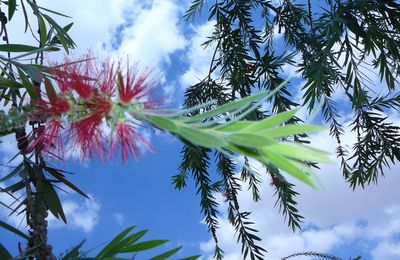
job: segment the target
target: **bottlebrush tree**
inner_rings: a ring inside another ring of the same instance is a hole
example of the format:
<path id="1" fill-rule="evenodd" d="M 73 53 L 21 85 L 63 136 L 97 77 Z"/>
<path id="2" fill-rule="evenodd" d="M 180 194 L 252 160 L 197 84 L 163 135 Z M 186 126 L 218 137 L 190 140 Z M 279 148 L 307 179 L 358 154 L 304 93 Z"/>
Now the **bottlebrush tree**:
<path id="1" fill-rule="evenodd" d="M 253 95 L 222 104 L 219 100 L 209 99 L 193 106 L 187 103 L 184 110 L 167 109 L 163 105 L 163 97 L 158 94 L 156 78 L 152 77 L 151 69 L 140 71 L 136 65 L 122 59 L 115 61 L 95 57 L 89 54 L 78 59 L 68 58 L 69 52 L 76 45 L 67 33 L 72 24 L 61 27 L 51 16 L 60 14 L 40 6 L 34 0 L 20 1 L 18 6 L 25 19 L 25 32 L 34 26 L 26 13 L 29 7 L 34 13 L 39 33 L 33 37 L 38 40 L 37 46 L 8 43 L 7 24 L 11 21 L 17 8 L 16 0 L 7 0 L 8 16 L 0 10 L 1 32 L 6 43 L 0 45 L 0 51 L 7 55 L 0 55 L 2 73 L 0 77 L 1 101 L 4 106 L 0 116 L 0 136 L 14 134 L 19 153 L 12 159 L 21 161 L 12 171 L 0 179 L 4 186 L 0 191 L 15 199 L 12 209 L 12 214 L 24 214 L 30 232 L 26 234 L 1 221 L 2 227 L 28 240 L 26 246 L 21 246 L 20 257 L 35 257 L 39 259 L 54 259 L 52 248 L 47 240 L 47 221 L 48 211 L 57 218 L 67 222 L 62 205 L 55 188 L 55 183 L 62 183 L 83 196 L 88 196 L 67 179 L 64 170 L 51 167 L 46 163 L 49 157 L 68 163 L 66 152 L 78 153 L 82 160 L 98 158 L 104 162 L 115 156 L 121 156 L 124 161 L 141 156 L 139 146 L 152 151 L 151 145 L 139 134 L 139 129 L 146 125 L 169 133 L 185 143 L 185 152 L 188 157 L 194 153 L 214 150 L 218 152 L 221 159 L 230 165 L 234 162 L 239 163 L 238 156 L 244 156 L 258 161 L 268 168 L 283 170 L 275 174 L 274 185 L 283 187 L 283 171 L 315 188 L 311 166 L 315 163 L 327 163 L 328 154 L 292 140 L 288 136 L 297 136 L 325 129 L 321 126 L 292 124 L 296 110 L 289 110 L 260 120 L 256 109 L 282 89 L 285 82 L 276 85 L 268 92 L 261 91 Z M 128 236 L 130 228 L 113 240 L 110 245 L 100 252 L 97 258 L 112 257 L 118 253 L 135 252 L 138 233 Z M 200 171 L 194 173 L 202 199 L 209 198 L 212 191 L 231 191 L 235 197 L 229 202 L 236 201 L 235 176 L 224 176 L 227 187 L 211 189 L 207 175 Z M 255 245 L 257 237 L 247 226 L 246 215 L 239 212 L 236 224 L 247 232 L 238 234 L 244 246 L 253 248 L 248 252 L 252 258 L 262 258 L 264 249 Z M 66 52 L 67 57 L 62 64 L 44 65 L 44 53 L 48 56 L 62 49 Z M 212 235 L 216 237 L 213 221 L 216 211 L 211 207 L 204 210 Z M 242 165 L 250 182 L 255 182 L 257 173 L 246 162 Z M 176 187 L 185 187 L 185 179 L 174 176 Z M 0 244 L 2 259 L 10 256 L 6 249 Z M 22 189 L 26 197 L 17 199 L 14 194 Z M 77 257 L 80 245 L 70 252 L 72 257 Z M 182 170 L 194 167 L 182 164 Z M 164 256 L 171 255 L 177 251 L 166 252 Z M 221 164 L 220 171 L 224 171 L 225 166 Z M 154 241 L 153 246 L 160 245 Z"/>

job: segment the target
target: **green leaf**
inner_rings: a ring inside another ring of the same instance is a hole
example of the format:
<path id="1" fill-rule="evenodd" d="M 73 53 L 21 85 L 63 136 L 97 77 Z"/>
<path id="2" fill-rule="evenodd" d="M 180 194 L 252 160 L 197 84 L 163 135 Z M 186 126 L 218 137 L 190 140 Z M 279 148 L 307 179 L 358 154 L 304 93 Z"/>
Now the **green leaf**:
<path id="1" fill-rule="evenodd" d="M 39 69 L 38 66 L 34 65 L 25 65 L 21 68 L 25 70 L 25 71 L 33 81 L 38 82 L 38 83 L 42 81 L 43 75 Z"/>
<path id="2" fill-rule="evenodd" d="M 47 39 L 47 30 L 45 22 L 43 18 L 39 13 L 37 16 L 39 25 L 40 39 L 40 47 L 44 47 L 46 45 Z"/>
<path id="3" fill-rule="evenodd" d="M 278 153 L 277 153 L 272 149 L 269 147 L 264 147 L 259 149 L 260 153 L 264 155 L 272 164 L 299 180 L 302 181 L 307 184 L 313 188 L 315 188 L 315 186 L 313 182 L 310 178 L 308 174 L 304 172 L 290 161 L 288 158 L 286 158 Z"/>
<path id="4" fill-rule="evenodd" d="M 188 257 L 182 258 L 178 259 L 180 260 L 196 260 L 200 258 L 201 256 L 202 255 L 197 255 L 195 256 Z"/>
<path id="5" fill-rule="evenodd" d="M 204 147 L 210 148 L 223 147 L 227 145 L 227 142 L 224 141 L 223 136 L 219 133 L 215 131 L 207 130 L 201 129 L 203 130 L 188 128 L 190 127 L 180 127 L 178 133 L 181 136 L 190 142 Z"/>
<path id="6" fill-rule="evenodd" d="M 54 27 L 57 32 L 57 37 L 67 53 L 69 53 L 69 49 L 74 47 L 75 45 L 74 41 L 73 41 L 64 29 L 60 26 L 49 16 L 45 14 L 43 14 L 43 16 L 48 22 L 50 24 Z"/>
<path id="7" fill-rule="evenodd" d="M 101 258 L 114 248 L 135 228 L 135 226 L 131 226 L 119 234 L 110 242 L 97 254 L 96 258 Z"/>
<path id="8" fill-rule="evenodd" d="M 153 248 L 157 247 L 169 241 L 170 240 L 149 240 L 151 241 L 147 241 L 136 244 L 133 245 L 122 249 L 122 250 L 119 251 L 122 253 L 129 253 L 143 251 Z"/>
<path id="9" fill-rule="evenodd" d="M 142 237 L 147 233 L 147 230 L 143 230 L 132 234 L 121 241 L 117 244 L 116 243 L 115 247 L 110 250 L 105 254 L 104 253 L 103 257 L 112 257 L 119 253 L 120 253 L 123 248 L 128 247 L 132 245 L 138 240 Z"/>
<path id="10" fill-rule="evenodd" d="M 4 246 L 0 243 L 0 259 L 4 259 L 5 260 L 14 258 L 12 256 Z"/>
<path id="11" fill-rule="evenodd" d="M 34 51 L 38 49 L 38 47 L 28 45 L 18 44 L 0 44 L 0 51 L 9 52 L 29 52 Z"/>
<path id="12" fill-rule="evenodd" d="M 12 21 L 11 20 L 15 12 L 16 8 L 16 0 L 8 0 L 8 21 Z"/>
<path id="13" fill-rule="evenodd" d="M 6 188 L 2 189 L 3 190 L 6 192 L 10 192 L 13 193 L 20 190 L 24 188 L 25 186 L 24 180 L 22 180 Z"/>
<path id="14" fill-rule="evenodd" d="M 163 130 L 168 131 L 172 133 L 174 133 L 178 132 L 178 125 L 176 125 L 174 121 L 164 117 L 158 116 L 150 116 L 146 119 L 155 126 Z"/>
<path id="15" fill-rule="evenodd" d="M 217 107 L 217 108 L 210 110 L 198 115 L 191 117 L 187 117 L 189 118 L 185 121 L 187 122 L 192 122 L 199 121 L 210 118 L 215 116 L 234 111 L 241 111 L 247 108 L 252 105 L 252 103 L 266 96 L 268 94 L 265 92 L 260 92 L 260 93 L 250 96 L 234 101 L 227 103 Z"/>
<path id="16" fill-rule="evenodd" d="M 296 159 L 319 163 L 329 163 L 332 162 L 328 159 L 329 153 L 325 151 L 302 145 L 294 143 L 277 143 L 270 146 L 270 149 L 281 154 L 282 155 Z"/>
<path id="17" fill-rule="evenodd" d="M 277 126 L 282 123 L 286 122 L 288 120 L 293 117 L 298 110 L 297 109 L 295 110 L 291 110 L 280 113 L 274 116 L 271 116 L 267 118 L 260 121 L 256 121 L 255 123 L 251 124 L 250 124 L 241 131 L 243 131 L 247 132 L 258 131 Z"/>
<path id="18" fill-rule="evenodd" d="M 59 198 L 56 192 L 51 184 L 45 179 L 38 179 L 37 189 L 39 194 L 41 194 L 44 201 L 46 205 L 52 214 L 58 219 L 62 219 L 66 225 L 67 221 Z"/>
<path id="19" fill-rule="evenodd" d="M 28 78 L 22 70 L 18 68 L 18 73 L 23 84 L 28 93 L 32 100 L 34 100 L 38 99 L 38 95 L 34 87 Z"/>
<path id="20" fill-rule="evenodd" d="M 56 170 L 55 169 L 46 167 L 46 171 L 53 176 L 58 180 L 66 185 L 70 188 L 78 193 L 88 199 L 90 199 L 91 198 L 87 195 L 72 183 L 66 179 L 62 177 L 62 174 L 61 174 Z"/>
<path id="21" fill-rule="evenodd" d="M 1 227 L 21 237 L 27 240 L 31 239 L 26 235 L 22 232 L 10 225 L 5 222 L 4 222 L 0 220 L 0 227 Z"/>
<path id="22" fill-rule="evenodd" d="M 7 79 L 0 75 L 0 88 L 10 88 L 14 89 L 25 88 L 23 87 L 25 86 L 20 83 L 13 80 Z"/>
<path id="23" fill-rule="evenodd" d="M 236 122 L 224 124 L 215 128 L 215 130 L 219 131 L 228 132 L 239 132 L 243 129 L 253 124 L 257 124 L 257 121 L 236 121 Z"/>
<path id="24" fill-rule="evenodd" d="M 23 163 L 21 163 L 16 167 L 8 174 L 2 178 L 1 177 L 0 182 L 2 182 L 6 181 L 11 178 L 17 175 L 23 170 L 24 170 L 23 165 Z"/>
<path id="25" fill-rule="evenodd" d="M 275 128 L 271 128 L 258 132 L 258 134 L 261 134 L 267 136 L 271 138 L 279 138 L 288 136 L 293 135 L 309 133 L 316 132 L 328 129 L 328 128 L 324 126 L 314 125 L 298 125 L 290 124 L 292 125 L 287 125 L 280 127 Z"/>
<path id="26" fill-rule="evenodd" d="M 24 0 L 19 1 L 21 2 L 21 4 L 24 16 L 25 24 L 25 32 L 26 34 L 29 25 L 29 21 L 25 5 L 24 4 Z"/>
<path id="27" fill-rule="evenodd" d="M 61 259 L 62 260 L 78 259 L 79 253 L 83 245 L 86 241 L 84 240 L 76 246 L 74 247 L 65 254 Z"/>
<path id="28" fill-rule="evenodd" d="M 55 104 L 57 100 L 57 95 L 55 90 L 51 82 L 48 78 L 44 78 L 46 79 L 44 80 L 46 93 L 49 99 L 50 103 Z"/>
<path id="29" fill-rule="evenodd" d="M 249 133 L 232 133 L 226 135 L 226 141 L 230 142 L 236 145 L 253 148 L 267 146 L 277 143 L 274 139 L 262 135 Z"/>
<path id="30" fill-rule="evenodd" d="M 161 254 L 151 258 L 151 260 L 162 260 L 166 259 L 171 256 L 175 254 L 180 251 L 180 249 L 183 247 L 180 247 L 176 248 Z"/>

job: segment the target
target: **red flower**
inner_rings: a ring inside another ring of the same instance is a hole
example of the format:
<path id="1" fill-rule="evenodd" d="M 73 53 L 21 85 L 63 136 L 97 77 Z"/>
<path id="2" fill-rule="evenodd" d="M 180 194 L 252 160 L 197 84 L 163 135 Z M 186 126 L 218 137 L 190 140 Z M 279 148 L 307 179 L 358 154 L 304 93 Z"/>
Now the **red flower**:
<path id="1" fill-rule="evenodd" d="M 110 95 L 114 94 L 116 83 L 116 76 L 115 72 L 116 70 L 114 68 L 115 64 L 108 59 L 102 63 L 101 67 L 100 69 L 97 65 L 95 69 L 96 71 L 96 79 L 98 80 L 99 90 L 103 93 Z M 118 67 L 117 70 L 118 72 Z"/>
<path id="2" fill-rule="evenodd" d="M 59 159 L 64 159 L 64 147 L 61 135 L 61 131 L 62 125 L 60 119 L 55 119 L 47 122 L 46 126 L 42 125 L 42 126 L 34 130 L 33 136 L 35 137 L 34 141 L 29 145 L 28 150 L 32 150 L 34 149 L 37 151 L 44 152 L 49 155 L 51 155 Z"/>
<path id="3" fill-rule="evenodd" d="M 78 149 L 80 150 L 82 159 L 93 157 L 101 156 L 101 158 L 104 158 L 105 151 L 104 142 L 105 138 L 101 128 L 102 119 L 99 114 L 93 114 L 89 116 L 72 123 L 69 133 L 68 138 L 72 145 L 72 150 Z"/>
<path id="4" fill-rule="evenodd" d="M 121 150 L 122 158 L 124 162 L 128 162 L 127 161 L 129 157 L 129 153 L 136 159 L 140 154 L 140 149 L 138 143 L 139 142 L 146 147 L 150 151 L 154 151 L 151 147 L 138 133 L 135 129 L 132 123 L 126 122 L 119 122 L 116 127 L 113 138 L 111 144 L 111 149 L 115 152 L 119 146 Z"/>
<path id="5" fill-rule="evenodd" d="M 55 115 L 60 116 L 68 112 L 71 108 L 71 107 L 68 101 L 63 97 L 59 97 L 52 103 L 50 103 L 50 106 L 48 112 L 51 115 Z"/>
<path id="6" fill-rule="evenodd" d="M 148 104 L 152 103 L 151 87 L 153 83 L 149 78 L 150 73 L 147 71 L 140 73 L 137 70 L 137 66 L 133 67 L 127 67 L 125 76 L 122 74 L 121 70 L 117 70 L 117 84 L 119 99 L 121 103 L 125 105 L 129 105 L 133 99 L 144 104 L 148 103 Z"/>
<path id="7" fill-rule="evenodd" d="M 76 91 L 81 98 L 86 99 L 90 98 L 95 91 L 92 83 L 96 80 L 92 77 L 94 76 L 95 64 L 92 57 L 89 54 L 86 58 L 79 61 L 72 61 L 68 59 L 64 59 L 64 64 L 53 66 L 54 67 L 51 71 L 54 78 L 57 82 L 60 89 L 62 93 L 71 92 L 72 90 Z"/>

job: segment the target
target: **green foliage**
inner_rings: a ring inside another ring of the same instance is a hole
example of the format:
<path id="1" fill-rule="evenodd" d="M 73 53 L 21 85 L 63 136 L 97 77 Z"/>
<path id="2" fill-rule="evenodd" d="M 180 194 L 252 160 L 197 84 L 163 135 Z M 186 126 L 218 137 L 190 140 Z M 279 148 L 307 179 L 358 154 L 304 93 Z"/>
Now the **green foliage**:
<path id="1" fill-rule="evenodd" d="M 260 89 L 275 92 L 267 100 L 272 107 L 267 111 L 257 110 L 245 118 L 249 120 L 264 120 L 266 131 L 262 130 L 264 126 L 258 124 L 256 129 L 252 124 L 246 125 L 253 134 L 252 146 L 258 138 L 263 145 L 268 142 L 260 136 L 260 131 L 272 139 L 274 135 L 296 142 L 303 143 L 307 142 L 307 132 L 292 132 L 302 120 L 295 117 L 293 108 L 298 106 L 292 94 L 296 89 L 288 83 L 283 87 L 278 87 L 283 81 L 281 73 L 287 64 L 294 66 L 305 81 L 301 103 L 311 112 L 316 108 L 316 104 L 321 104 L 323 117 L 329 125 L 331 135 L 338 141 L 338 156 L 341 156 L 343 175 L 353 189 L 371 183 L 378 183 L 378 179 L 388 167 L 399 161 L 399 129 L 386 117 L 392 108 L 395 112 L 400 108 L 397 78 L 400 74 L 400 57 L 398 47 L 400 43 L 400 4 L 396 0 L 384 1 L 344 1 L 328 0 L 313 7 L 310 0 L 306 5 L 296 1 L 284 0 L 274 5 L 269 1 L 256 0 L 248 1 L 193 1 L 185 15 L 186 20 L 191 20 L 198 14 L 206 14 L 209 20 L 215 21 L 214 30 L 204 44 L 207 48 L 213 44 L 214 54 L 210 62 L 210 69 L 207 76 L 197 84 L 188 88 L 185 97 L 185 107 L 197 106 L 215 99 L 219 105 L 236 99 L 250 96 Z M 296 207 L 294 185 L 288 182 L 275 166 L 269 165 L 265 161 L 267 172 L 272 178 L 276 190 L 277 204 L 292 228 L 299 228 L 302 218 Z M 297 155 L 303 155 L 303 149 L 295 144 L 285 144 L 269 145 L 267 149 L 261 149 L 264 156 L 277 159 L 274 163 L 295 175 L 300 173 L 289 164 L 280 164 L 282 154 L 296 160 Z M 356 143 L 347 150 L 341 138 L 347 131 L 343 121 L 350 114 L 340 108 L 343 104 L 353 108 L 354 118 L 352 125 L 358 136 Z M 249 167 L 247 157 L 240 177 L 251 187 L 254 200 L 259 201 L 258 190 L 259 183 Z M 220 128 L 241 133 L 227 139 L 231 142 L 243 143 L 243 138 L 249 138 L 243 130 L 247 122 L 236 122 Z M 280 128 L 269 129 L 268 118 L 277 119 L 277 115 L 289 115 L 283 122 L 291 124 Z M 376 72 L 386 89 L 375 91 L 368 69 Z M 200 158 L 201 154 L 188 157 L 183 153 L 183 163 L 198 161 L 205 163 L 212 158 Z M 277 38 L 273 36 L 276 31 L 282 34 L 285 47 L 282 52 L 275 49 Z M 333 100 L 336 91 L 345 92 L 344 100 L 338 105 Z M 307 150 L 305 160 L 317 162 L 313 155 L 319 155 L 319 151 Z M 255 155 L 251 149 L 234 150 L 237 147 L 230 147 L 234 151 L 254 158 Z M 235 175 L 235 168 L 226 171 L 221 178 Z M 281 150 L 278 156 L 268 149 Z M 307 163 L 307 168 L 317 166 L 312 163 Z M 208 11 L 201 7 L 208 2 Z M 245 245 L 242 252 L 250 249 Z"/>

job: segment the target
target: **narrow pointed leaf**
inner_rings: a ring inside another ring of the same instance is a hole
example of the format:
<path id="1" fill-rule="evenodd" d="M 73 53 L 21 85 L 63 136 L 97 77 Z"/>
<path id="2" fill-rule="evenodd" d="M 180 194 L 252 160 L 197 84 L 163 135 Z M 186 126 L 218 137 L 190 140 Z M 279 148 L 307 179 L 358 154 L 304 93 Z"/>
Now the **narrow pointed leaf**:
<path id="1" fill-rule="evenodd" d="M 0 243 L 0 259 L 4 259 L 5 260 L 14 258 L 12 256 L 4 246 Z"/>
<path id="2" fill-rule="evenodd" d="M 91 198 L 87 195 L 72 183 L 63 177 L 63 175 L 58 172 L 58 171 L 52 168 L 49 168 L 45 167 L 46 171 L 57 179 L 61 182 L 68 186 L 70 188 L 83 196 L 88 199 L 90 199 Z"/>
<path id="3" fill-rule="evenodd" d="M 226 141 L 230 142 L 236 145 L 253 148 L 267 146 L 271 145 L 276 143 L 277 142 L 273 139 L 266 136 L 256 134 L 248 133 L 233 133 L 231 134 L 227 134 L 226 137 Z"/>
<path id="4" fill-rule="evenodd" d="M 0 220 L 0 227 L 1 227 L 21 237 L 27 240 L 29 240 L 29 236 L 28 236 L 19 230 L 8 224 L 7 223 Z"/>
<path id="5" fill-rule="evenodd" d="M 272 145 L 269 148 L 276 152 L 281 154 L 282 155 L 301 160 L 304 160 L 312 162 L 321 163 L 329 163 L 331 162 L 328 157 L 331 154 L 325 151 L 293 143 L 277 143 Z"/>
<path id="6" fill-rule="evenodd" d="M 38 47 L 28 45 L 18 44 L 0 44 L 0 51 L 9 52 L 29 52 L 34 51 L 38 49 Z"/>
<path id="7" fill-rule="evenodd" d="M 247 132 L 265 130 L 265 129 L 277 126 L 285 122 L 294 116 L 295 114 L 298 110 L 289 110 L 291 111 L 286 111 L 278 114 L 274 116 L 271 116 L 267 118 L 257 122 L 249 125 L 243 129 L 242 130 L 242 131 Z"/>
<path id="8" fill-rule="evenodd" d="M 153 248 L 157 247 L 169 241 L 170 240 L 149 240 L 151 241 L 147 241 L 136 244 L 133 245 L 122 249 L 120 252 L 123 253 L 129 253 L 143 251 Z"/>
<path id="9" fill-rule="evenodd" d="M 35 90 L 34 87 L 28 78 L 25 74 L 21 69 L 18 69 L 18 72 L 21 80 L 29 95 L 33 100 L 38 99 L 38 95 Z"/>
<path id="10" fill-rule="evenodd" d="M 304 172 L 290 161 L 290 160 L 279 154 L 275 152 L 271 149 L 268 147 L 263 148 L 259 149 L 262 154 L 265 155 L 268 160 L 277 167 L 282 170 L 299 180 L 302 181 L 312 187 L 315 188 L 314 184 L 307 173 Z"/>
<path id="11" fill-rule="evenodd" d="M 187 121 L 188 122 L 200 121 L 206 119 L 219 115 L 230 112 L 235 111 L 241 111 L 247 108 L 252 105 L 252 103 L 258 100 L 263 97 L 265 97 L 267 93 L 266 92 L 262 92 L 257 94 L 250 96 L 231 102 L 222 105 L 216 108 L 195 116 L 189 118 Z"/>
<path id="12" fill-rule="evenodd" d="M 179 247 L 177 248 L 176 248 L 161 254 L 151 258 L 151 260 L 164 260 L 180 251 L 180 249 L 183 247 Z"/>
<path id="13" fill-rule="evenodd" d="M 227 145 L 227 142 L 224 141 L 222 135 L 221 135 L 215 131 L 205 130 L 192 129 L 187 127 L 180 127 L 178 133 L 180 135 L 184 138 L 192 143 L 205 147 L 212 148 L 219 147 L 223 147 Z"/>
<path id="14" fill-rule="evenodd" d="M 12 21 L 11 20 L 15 12 L 16 8 L 16 0 L 8 0 L 8 21 Z"/>
<path id="15" fill-rule="evenodd" d="M 96 258 L 101 258 L 116 246 L 117 246 L 119 242 L 123 240 L 135 227 L 136 226 L 131 226 L 119 234 L 110 242 L 97 254 Z"/>
<path id="16" fill-rule="evenodd" d="M 146 119 L 155 126 L 163 130 L 168 131 L 174 133 L 178 132 L 178 127 L 173 120 L 164 117 L 158 116 L 150 116 Z"/>
<path id="17" fill-rule="evenodd" d="M 290 124 L 292 125 L 287 125 L 280 127 L 275 128 L 271 128 L 258 132 L 258 134 L 261 134 L 267 136 L 271 138 L 278 138 L 285 137 L 298 134 L 304 134 L 309 133 L 316 132 L 327 129 L 327 127 L 315 125 L 296 125 Z"/>

